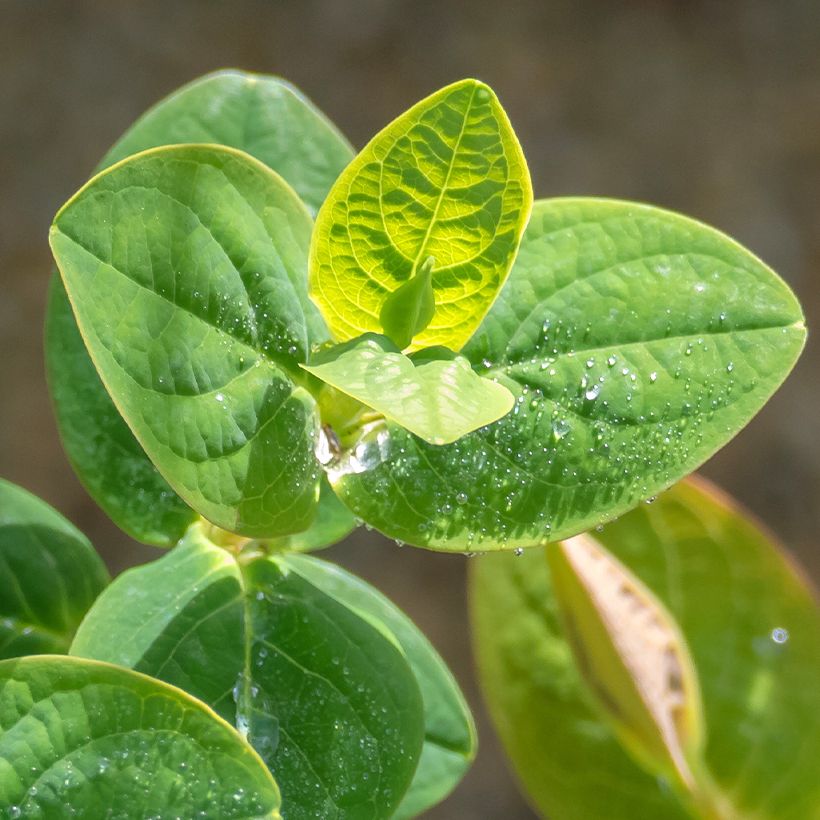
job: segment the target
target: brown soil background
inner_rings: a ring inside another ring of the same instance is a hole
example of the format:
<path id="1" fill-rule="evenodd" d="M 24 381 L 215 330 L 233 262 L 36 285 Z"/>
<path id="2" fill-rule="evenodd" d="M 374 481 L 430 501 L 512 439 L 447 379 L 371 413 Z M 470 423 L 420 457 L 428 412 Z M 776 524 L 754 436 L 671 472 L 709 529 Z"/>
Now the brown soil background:
<path id="1" fill-rule="evenodd" d="M 195 76 L 226 65 L 279 74 L 300 86 L 360 146 L 380 127 L 425 94 L 462 76 L 475 75 L 494 86 L 510 115 L 530 161 L 536 195 L 593 194 L 644 200 L 685 212 L 728 231 L 770 263 L 797 290 L 812 329 L 820 320 L 820 198 L 820 11 L 814 0 L 630 1 L 585 0 L 448 2 L 444 0 L 131 0 L 0 0 L 0 384 L 0 474 L 49 500 L 90 536 L 114 571 L 157 557 L 157 551 L 134 544 L 109 522 L 84 493 L 61 451 L 45 386 L 41 342 L 45 291 L 51 265 L 46 236 L 52 213 L 79 186 L 110 144 L 150 104 Z M 476 691 L 471 668 L 464 590 L 465 558 L 401 548 L 364 530 L 328 554 L 377 584 L 415 618 L 454 668 L 478 716 L 482 744 L 478 762 L 454 796 L 427 815 L 431 818 L 532 818 L 508 772 Z M 815 548 L 820 521 L 820 345 L 814 335 L 792 378 L 743 433 L 705 466 L 704 472 L 744 502 L 778 532 L 816 579 L 820 578 L 820 552 Z"/>

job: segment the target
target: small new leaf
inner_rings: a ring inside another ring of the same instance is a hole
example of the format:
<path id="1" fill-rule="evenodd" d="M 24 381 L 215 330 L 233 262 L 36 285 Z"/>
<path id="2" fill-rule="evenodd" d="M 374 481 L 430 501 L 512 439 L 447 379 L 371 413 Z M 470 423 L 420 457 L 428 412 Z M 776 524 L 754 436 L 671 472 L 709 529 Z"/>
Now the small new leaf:
<path id="1" fill-rule="evenodd" d="M 433 445 L 441 445 L 453 442 L 474 430 L 492 423 L 508 413 L 514 404 L 513 395 L 502 385 L 478 376 L 465 358 L 440 348 L 426 350 L 411 358 L 401 353 L 389 339 L 375 334 L 367 334 L 360 338 L 322 352 L 304 369 L 331 386 L 359 401 Z"/>
<path id="2" fill-rule="evenodd" d="M 368 332 L 381 332 L 383 306 L 430 255 L 436 259 L 430 283 L 435 294 L 435 311 L 413 342 L 415 349 L 439 344 L 458 351 L 480 323 L 507 278 L 532 205 L 532 189 L 526 162 L 509 120 L 494 93 L 484 84 L 470 78 L 444 88 L 412 107 L 381 131 L 343 171 L 319 212 L 311 244 L 309 290 L 335 337 L 342 342 Z"/>
<path id="3" fill-rule="evenodd" d="M 655 595 L 630 571 L 587 534 L 547 548 L 555 595 L 565 624 L 568 641 L 573 650 L 580 671 L 623 744 L 651 771 L 678 779 L 689 791 L 696 787 L 690 761 L 700 753 L 704 734 L 700 690 L 690 654 L 678 625 Z"/>
<path id="4" fill-rule="evenodd" d="M 425 329 L 432 319 L 435 311 L 435 297 L 432 285 L 432 269 L 435 261 L 433 257 L 427 257 L 413 277 L 391 294 L 383 304 L 380 314 L 380 322 L 385 333 L 399 348 L 404 349 L 411 344 L 413 337 Z"/>

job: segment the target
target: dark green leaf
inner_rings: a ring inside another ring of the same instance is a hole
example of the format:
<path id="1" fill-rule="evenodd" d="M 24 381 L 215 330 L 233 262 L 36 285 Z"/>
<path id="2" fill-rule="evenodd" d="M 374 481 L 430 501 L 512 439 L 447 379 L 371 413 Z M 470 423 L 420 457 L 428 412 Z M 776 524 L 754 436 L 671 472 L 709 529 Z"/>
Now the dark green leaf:
<path id="1" fill-rule="evenodd" d="M 311 358 L 310 365 L 301 366 L 319 379 L 397 423 L 432 444 L 439 445 L 449 443 L 480 427 L 491 423 L 510 411 L 514 398 L 504 386 L 476 375 L 467 360 L 444 350 L 444 355 L 436 355 L 429 350 L 420 352 L 426 354 L 416 359 L 403 355 L 388 338 L 374 334 L 367 335 L 324 351 Z"/>
<path id="2" fill-rule="evenodd" d="M 733 504 L 703 481 L 687 481 L 594 534 L 597 540 L 655 593 L 678 623 L 691 652 L 701 688 L 706 730 L 705 767 L 715 786 L 708 803 L 687 807 L 692 795 L 676 795 L 668 782 L 643 768 L 619 741 L 593 700 L 564 633 L 543 550 L 482 557 L 472 564 L 470 596 L 478 664 L 483 691 L 506 749 L 530 798 L 545 816 L 584 820 L 594 817 L 625 818 L 756 817 L 782 820 L 814 817 L 820 801 L 817 762 L 820 758 L 820 606 L 813 592 L 774 540 Z"/>
<path id="3" fill-rule="evenodd" d="M 293 187 L 314 214 L 341 170 L 353 156 L 353 151 L 340 133 L 299 91 L 278 78 L 226 70 L 206 76 L 182 88 L 144 114 L 106 155 L 97 170 L 102 170 L 134 153 L 167 144 L 201 142 L 222 144 L 244 150 L 277 171 Z M 162 478 L 117 411 L 100 380 L 79 333 L 62 282 L 55 276 L 51 283 L 46 324 L 46 360 L 50 389 L 64 446 L 75 470 L 94 499 L 119 526 L 138 540 L 161 546 L 175 545 L 195 516 Z"/>
<path id="4" fill-rule="evenodd" d="M 0 660 L 23 655 L 67 652 L 73 635 L 86 612 L 109 580 L 105 567 L 87 539 L 55 510 L 39 499 L 11 483 L 0 480 Z"/>
<path id="5" fill-rule="evenodd" d="M 391 602 L 375 589 L 358 578 L 330 563 L 303 556 L 285 556 L 286 564 L 323 591 L 374 624 L 377 628 L 389 630 L 401 646 L 420 686 L 424 704 L 425 720 L 425 739 L 419 764 L 410 787 L 393 817 L 397 820 L 414 817 L 444 799 L 461 779 L 472 762 L 476 752 L 476 734 L 470 711 L 449 669 L 415 624 Z"/>
<path id="6" fill-rule="evenodd" d="M 265 166 L 239 151 L 211 146 L 179 146 L 156 149 L 129 159 L 93 179 L 56 216 L 50 241 L 85 340 L 104 383 L 143 448 L 172 487 L 200 514 L 227 530 L 253 536 L 272 536 L 304 530 L 314 518 L 319 490 L 319 468 L 312 451 L 319 422 L 311 395 L 297 384 L 309 345 L 324 333 L 324 324 L 306 294 L 305 267 L 311 220 L 292 190 Z"/>
<path id="7" fill-rule="evenodd" d="M 228 725 L 203 704 L 178 689 L 139 674 L 107 664 L 67 657 L 41 656 L 0 662 L 0 803 L 5 818 L 127 818 L 172 817 L 250 820 L 278 820 L 280 800 L 276 783 L 253 749 Z"/>
<path id="8" fill-rule="evenodd" d="M 368 332 L 382 332 L 381 313 L 386 300 L 407 282 L 425 260 L 433 258 L 432 286 L 436 304 L 434 317 L 414 341 L 414 347 L 442 345 L 458 351 L 480 323 L 508 275 L 532 202 L 531 182 L 523 154 L 506 115 L 492 91 L 477 80 L 465 80 L 449 86 L 424 99 L 381 131 L 342 173 L 319 212 L 311 250 L 311 292 L 337 340 L 347 340 Z"/>
<path id="9" fill-rule="evenodd" d="M 300 562 L 314 559 L 244 553 L 238 558 L 208 541 L 204 524 L 194 526 L 179 546 L 161 560 L 126 573 L 112 584 L 85 620 L 72 647 L 72 654 L 93 657 L 136 669 L 180 686 L 206 702 L 244 734 L 276 775 L 288 820 L 303 818 L 378 818 L 390 816 L 410 783 L 417 764 L 423 740 L 423 710 L 418 685 L 394 637 L 326 593 L 300 572 Z"/>
<path id="10" fill-rule="evenodd" d="M 753 255 L 722 234 L 695 221 L 648 206 L 598 199 L 562 199 L 537 202 L 510 279 L 478 332 L 463 351 L 480 374 L 497 378 L 517 396 L 514 410 L 498 422 L 447 447 L 432 447 L 391 425 L 379 436 L 379 450 L 369 449 L 365 471 L 353 472 L 344 465 L 332 477 L 335 491 L 359 517 L 396 539 L 436 549 L 477 551 L 532 545 L 570 536 L 623 513 L 689 473 L 735 435 L 750 420 L 789 373 L 804 344 L 806 332 L 800 307 L 785 283 Z"/>

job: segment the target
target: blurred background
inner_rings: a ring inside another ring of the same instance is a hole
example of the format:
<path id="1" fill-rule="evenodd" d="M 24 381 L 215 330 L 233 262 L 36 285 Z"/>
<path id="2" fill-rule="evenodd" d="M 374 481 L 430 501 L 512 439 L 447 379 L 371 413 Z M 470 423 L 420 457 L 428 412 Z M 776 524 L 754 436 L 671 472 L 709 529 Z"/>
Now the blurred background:
<path id="1" fill-rule="evenodd" d="M 46 391 L 41 340 L 46 287 L 51 268 L 46 232 L 56 208 L 81 185 L 105 151 L 144 109 L 183 83 L 213 69 L 230 66 L 282 75 L 300 87 L 360 147 L 373 133 L 418 99 L 453 80 L 472 75 L 492 84 L 510 115 L 530 163 L 536 195 L 593 194 L 647 201 L 695 216 L 728 232 L 761 256 L 789 282 L 804 304 L 810 329 L 820 327 L 820 134 L 820 10 L 815 0 L 634 0 L 617 3 L 600 0 L 229 0 L 0 0 L 0 385 L 0 475 L 42 496 L 87 533 L 114 571 L 158 556 L 157 551 L 134 544 L 111 524 L 84 493 L 61 451 Z M 474 684 L 464 592 L 465 558 L 405 549 L 363 530 L 326 554 L 371 580 L 415 618 L 454 669 L 478 717 L 481 747 L 476 765 L 455 795 L 427 816 L 434 818 L 532 818 L 506 767 Z M 820 334 L 814 334 L 793 376 L 748 428 L 702 469 L 764 519 L 799 557 L 815 580 L 820 579 L 820 378 Z"/>

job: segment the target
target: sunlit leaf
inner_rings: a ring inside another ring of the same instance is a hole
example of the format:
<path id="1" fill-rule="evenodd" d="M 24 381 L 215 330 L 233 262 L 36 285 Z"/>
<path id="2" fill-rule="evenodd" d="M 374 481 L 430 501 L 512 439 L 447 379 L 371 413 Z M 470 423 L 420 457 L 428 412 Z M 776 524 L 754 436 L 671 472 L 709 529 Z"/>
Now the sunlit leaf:
<path id="1" fill-rule="evenodd" d="M 673 487 L 650 505 L 642 505 L 593 536 L 655 595 L 676 621 L 688 645 L 701 688 L 706 737 L 702 760 L 714 791 L 699 800 L 638 762 L 622 743 L 597 704 L 567 640 L 542 549 L 476 558 L 471 566 L 470 598 L 478 665 L 483 692 L 507 752 L 528 795 L 544 816 L 582 820 L 593 817 L 678 819 L 700 817 L 814 818 L 820 798 L 817 764 L 820 753 L 820 603 L 773 538 L 706 482 L 689 480 Z"/>
<path id="2" fill-rule="evenodd" d="M 480 374 L 496 378 L 516 396 L 516 406 L 505 418 L 446 447 L 433 447 L 390 424 L 379 438 L 379 448 L 365 453 L 366 471 L 340 470 L 332 476 L 334 489 L 357 516 L 396 539 L 435 549 L 479 551 L 532 545 L 568 537 L 621 514 L 688 474 L 731 438 L 754 416 L 790 371 L 804 344 L 806 333 L 800 306 L 786 284 L 757 258 L 726 236 L 693 220 L 648 206 L 599 199 L 559 199 L 537 202 L 510 279 L 479 330 L 462 351 Z"/>
<path id="3" fill-rule="evenodd" d="M 252 536 L 272 536 L 304 530 L 314 518 L 319 490 L 319 468 L 312 451 L 318 424 L 313 398 L 299 383 L 304 376 L 299 367 L 313 341 L 324 337 L 324 324 L 306 294 L 306 248 L 311 229 L 310 217 L 291 189 L 272 171 L 243 153 L 214 146 L 178 146 L 152 150 L 120 163 L 92 180 L 59 211 L 51 232 L 51 244 L 82 332 L 103 382 L 143 448 L 172 487 L 192 508 L 224 529 Z"/>
<path id="4" fill-rule="evenodd" d="M 97 169 L 102 170 L 134 153 L 167 144 L 202 142 L 221 144 L 244 150 L 276 171 L 291 185 L 314 214 L 338 174 L 353 156 L 353 150 L 332 124 L 296 88 L 277 78 L 236 71 L 224 71 L 205 76 L 183 87 L 142 115 L 107 154 Z M 93 498 L 120 527 L 138 540 L 162 546 L 173 546 L 196 516 L 163 479 L 120 416 L 102 384 L 84 345 L 59 276 L 51 281 L 46 321 L 46 360 L 50 389 L 63 444 L 75 470 Z"/>
<path id="5" fill-rule="evenodd" d="M 514 397 L 504 386 L 476 375 L 466 359 L 444 350 L 423 350 L 418 357 L 404 356 L 387 337 L 369 334 L 317 354 L 303 368 L 326 383 L 397 423 L 429 443 L 439 445 L 452 442 L 472 431 L 491 423 L 511 410 Z"/>
<path id="6" fill-rule="evenodd" d="M 84 621 L 72 647 L 72 654 L 113 662 L 161 678 L 204 700 L 245 735 L 274 773 L 283 795 L 283 815 L 287 818 L 380 818 L 390 816 L 411 782 L 421 751 L 424 731 L 423 706 L 418 684 L 393 634 L 327 592 L 299 568 L 325 564 L 309 557 L 243 553 L 239 558 L 208 541 L 205 524 L 194 526 L 180 545 L 157 562 L 126 572 L 108 588 Z"/>
<path id="7" fill-rule="evenodd" d="M 131 671 L 103 663 L 66 657 L 39 656 L 0 662 L 0 803 L 5 818 L 132 818 L 167 817 L 278 820 L 280 800 L 276 783 L 253 749 L 232 728 L 200 702 L 176 688 Z"/>
<path id="8" fill-rule="evenodd" d="M 531 207 L 532 195 L 528 170 L 520 147 L 506 115 L 492 91 L 477 80 L 465 80 L 446 87 L 415 105 L 380 132 L 342 173 L 319 212 L 311 249 L 310 290 L 336 339 L 347 340 L 368 332 L 382 333 L 381 310 L 391 294 L 404 285 L 428 258 L 432 258 L 432 285 L 436 304 L 434 317 L 414 339 L 414 347 L 441 345 L 458 350 L 475 330 L 506 279 Z"/>
<path id="9" fill-rule="evenodd" d="M 15 485 L 0 479 L 0 660 L 23 655 L 67 652 L 72 638 L 85 613 L 108 582 L 108 574 L 101 560 L 87 539 L 49 505 Z"/>

